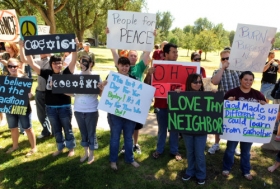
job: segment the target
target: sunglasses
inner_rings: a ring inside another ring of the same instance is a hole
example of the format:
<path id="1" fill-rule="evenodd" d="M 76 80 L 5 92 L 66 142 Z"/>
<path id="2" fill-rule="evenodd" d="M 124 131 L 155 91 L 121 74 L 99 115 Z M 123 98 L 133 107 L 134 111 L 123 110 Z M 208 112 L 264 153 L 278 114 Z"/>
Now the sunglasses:
<path id="1" fill-rule="evenodd" d="M 194 58 L 196 59 L 192 59 L 195 61 L 201 61 L 201 58 Z"/>
<path id="2" fill-rule="evenodd" d="M 202 84 L 202 81 L 194 81 L 191 83 L 196 84 Z"/>
<path id="3" fill-rule="evenodd" d="M 227 58 L 221 58 L 222 61 L 229 60 L 229 57 L 225 57 Z"/>
<path id="4" fill-rule="evenodd" d="M 14 68 L 14 69 L 19 67 L 17 66 L 9 65 L 6 67 L 10 68 Z"/>

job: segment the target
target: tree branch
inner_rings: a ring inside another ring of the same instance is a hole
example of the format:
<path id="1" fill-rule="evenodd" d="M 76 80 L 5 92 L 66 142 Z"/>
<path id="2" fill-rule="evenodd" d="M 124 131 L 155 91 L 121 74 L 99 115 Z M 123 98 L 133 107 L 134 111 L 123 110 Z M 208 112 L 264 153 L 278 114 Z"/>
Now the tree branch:
<path id="1" fill-rule="evenodd" d="M 54 9 L 54 14 L 56 14 L 56 13 L 61 11 L 65 6 L 67 4 L 68 0 L 64 0 L 66 1 L 61 2 L 59 6 Z"/>

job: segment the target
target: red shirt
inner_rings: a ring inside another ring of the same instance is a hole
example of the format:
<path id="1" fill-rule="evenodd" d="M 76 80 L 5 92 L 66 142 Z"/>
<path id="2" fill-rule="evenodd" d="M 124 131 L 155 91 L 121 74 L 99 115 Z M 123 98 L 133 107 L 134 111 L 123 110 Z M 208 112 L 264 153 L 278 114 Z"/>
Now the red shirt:
<path id="1" fill-rule="evenodd" d="M 162 50 L 158 49 L 154 51 L 152 58 L 155 60 L 164 60 L 164 55 Z"/>

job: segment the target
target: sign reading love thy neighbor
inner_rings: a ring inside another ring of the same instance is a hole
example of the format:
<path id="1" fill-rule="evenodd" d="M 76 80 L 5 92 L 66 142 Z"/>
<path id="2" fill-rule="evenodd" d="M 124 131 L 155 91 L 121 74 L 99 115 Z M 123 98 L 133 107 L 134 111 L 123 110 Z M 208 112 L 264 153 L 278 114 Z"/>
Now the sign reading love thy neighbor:
<path id="1" fill-rule="evenodd" d="M 14 9 L 10 10 L 0 10 L 0 41 L 3 42 L 15 42 L 19 41 L 19 25 L 16 13 Z"/>
<path id="2" fill-rule="evenodd" d="M 23 39 L 25 39 L 22 37 L 27 36 L 33 36 L 38 34 L 37 25 L 37 21 L 35 16 L 21 16 L 19 20 L 20 26 L 20 38 Z"/>
<path id="3" fill-rule="evenodd" d="M 76 50 L 75 34 L 55 34 L 53 35 L 45 35 L 29 36 L 25 36 L 24 39 L 24 44 L 25 54 L 28 55 L 45 54 L 59 52 L 75 52 Z"/>
<path id="4" fill-rule="evenodd" d="M 271 48 L 271 42 L 275 35 L 277 28 L 260 26 L 243 24 L 238 24 L 236 32 L 234 38 L 229 59 L 230 64 L 228 69 L 235 70 L 243 71 L 262 72 L 269 52 Z"/>
<path id="5" fill-rule="evenodd" d="M 50 34 L 50 26 L 44 25 L 37 25 L 38 31 L 38 35 L 41 35 Z"/>
<path id="6" fill-rule="evenodd" d="M 27 108 L 29 103 L 28 97 L 28 93 L 30 92 L 32 85 L 32 79 L 23 78 L 19 78 L 6 76 L 0 76 L 0 112 L 5 113 L 21 115 L 26 115 Z"/>
<path id="7" fill-rule="evenodd" d="M 107 80 L 108 82 L 104 89 L 99 103 L 98 108 L 112 114 L 134 121 L 140 123 L 145 124 L 146 120 L 148 114 L 155 90 L 155 88 L 151 86 L 126 76 L 111 71 L 109 75 Z"/>
<path id="8" fill-rule="evenodd" d="M 176 131 L 181 133 L 196 134 L 222 134 L 223 114 L 223 92 L 215 92 L 217 93 L 209 92 L 204 92 L 189 91 L 180 93 L 174 92 L 168 92 L 168 131 Z"/>
<path id="9" fill-rule="evenodd" d="M 99 94 L 99 90 L 98 86 L 97 86 L 100 81 L 100 76 L 98 75 L 78 75 L 66 74 L 62 75 L 54 74 L 52 77 L 52 93 L 67 93 L 86 94 Z"/>
<path id="10" fill-rule="evenodd" d="M 124 49 L 135 50 L 148 51 L 152 51 L 154 47 L 154 33 L 156 22 L 156 14 L 152 14 L 135 12 L 123 11 L 109 10 L 108 12 L 107 25 L 109 29 L 109 33 L 107 35 L 107 48 L 116 49 Z"/>
<path id="11" fill-rule="evenodd" d="M 274 126 L 278 111 L 279 104 L 270 104 L 262 105 L 258 103 L 242 101 L 232 101 L 224 100 L 224 105 L 223 134 L 220 138 L 233 141 L 253 142 L 258 143 L 269 143 L 272 135 Z"/>
<path id="12" fill-rule="evenodd" d="M 152 86 L 156 87 L 155 97 L 160 98 L 167 98 L 167 94 L 169 91 L 173 91 L 178 88 L 182 88 L 180 89 L 184 91 L 185 89 L 186 79 L 187 79 L 189 74 L 196 73 L 200 73 L 200 65 L 199 63 L 187 62 L 167 61 L 159 60 L 154 60 L 153 62 L 153 66 L 155 69 L 152 80 Z"/>

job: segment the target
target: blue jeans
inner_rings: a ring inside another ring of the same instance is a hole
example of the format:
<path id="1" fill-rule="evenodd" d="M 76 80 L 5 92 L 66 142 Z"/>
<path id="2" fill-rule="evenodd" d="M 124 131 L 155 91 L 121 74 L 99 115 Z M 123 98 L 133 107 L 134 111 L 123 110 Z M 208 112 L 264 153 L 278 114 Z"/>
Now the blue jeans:
<path id="1" fill-rule="evenodd" d="M 263 82 L 262 81 L 261 86 L 260 92 L 264 95 L 266 99 L 273 100 L 275 99 L 271 96 L 271 93 L 275 85 L 276 84 L 271 83 Z"/>
<path id="2" fill-rule="evenodd" d="M 82 140 L 81 141 L 81 146 L 85 147 L 89 147 L 90 150 L 94 150 L 94 141 L 96 130 L 97 123 L 99 114 L 98 115 L 98 111 L 94 112 L 84 112 L 86 113 L 76 111 L 74 114 L 76 118 L 80 131 Z"/>
<path id="3" fill-rule="evenodd" d="M 24 130 L 32 128 L 31 116 L 31 112 L 27 115 L 22 115 L 10 114 L 6 113 L 6 116 L 8 124 L 9 129 L 11 129 L 19 127 Z M 21 131 L 22 133 L 22 130 Z"/>
<path id="4" fill-rule="evenodd" d="M 276 156 L 276 161 L 280 163 L 280 151 L 279 151 Z"/>
<path id="5" fill-rule="evenodd" d="M 240 156 L 240 168 L 242 172 L 243 175 L 248 174 L 250 174 L 250 168 L 251 170 L 250 163 L 250 152 L 252 144 L 253 143 L 245 142 L 240 142 L 241 155 Z M 239 142 L 237 141 L 227 141 L 227 146 L 223 159 L 223 170 L 225 170 L 230 171 L 234 163 L 234 159 L 235 149 Z"/>
<path id="6" fill-rule="evenodd" d="M 51 126 L 48 118 L 46 113 L 45 102 L 45 91 L 40 91 L 36 90 L 35 100 L 36 102 L 37 116 L 43 128 L 41 134 L 45 136 L 49 136 L 52 132 L 51 130 Z"/>
<path id="7" fill-rule="evenodd" d="M 198 179 L 205 179 L 206 177 L 206 163 L 204 151 L 205 149 L 207 137 L 207 135 L 189 135 L 183 134 L 183 137 L 186 148 L 187 154 L 188 167 L 186 171 L 186 174 L 192 177 L 194 176 Z"/>
<path id="8" fill-rule="evenodd" d="M 118 158 L 119 147 L 120 141 L 121 132 L 123 131 L 124 142 L 125 150 L 125 162 L 130 163 L 134 162 L 133 151 L 133 144 L 132 135 L 133 135 L 136 124 L 136 122 L 111 114 L 108 114 L 108 118 L 111 122 L 110 127 L 111 136 L 110 137 L 110 162 L 117 162 Z"/>
<path id="9" fill-rule="evenodd" d="M 161 154 L 162 153 L 163 153 L 167 135 L 168 123 L 168 112 L 167 108 L 159 108 L 159 110 L 156 114 L 158 125 L 158 134 L 157 143 L 157 147 L 156 151 Z M 178 153 L 178 144 L 179 136 L 178 132 L 170 132 L 169 141 L 170 148 L 170 152 L 171 154 L 175 154 Z"/>
<path id="10" fill-rule="evenodd" d="M 47 115 L 51 124 L 53 128 L 54 134 L 56 140 L 57 146 L 57 148 L 60 152 L 65 146 L 69 149 L 73 149 L 76 145 L 71 123 L 72 116 L 72 112 L 71 105 L 67 106 L 63 106 L 57 107 L 46 106 L 46 109 Z M 62 133 L 62 129 L 64 130 L 65 138 L 64 140 L 64 137 Z"/>

